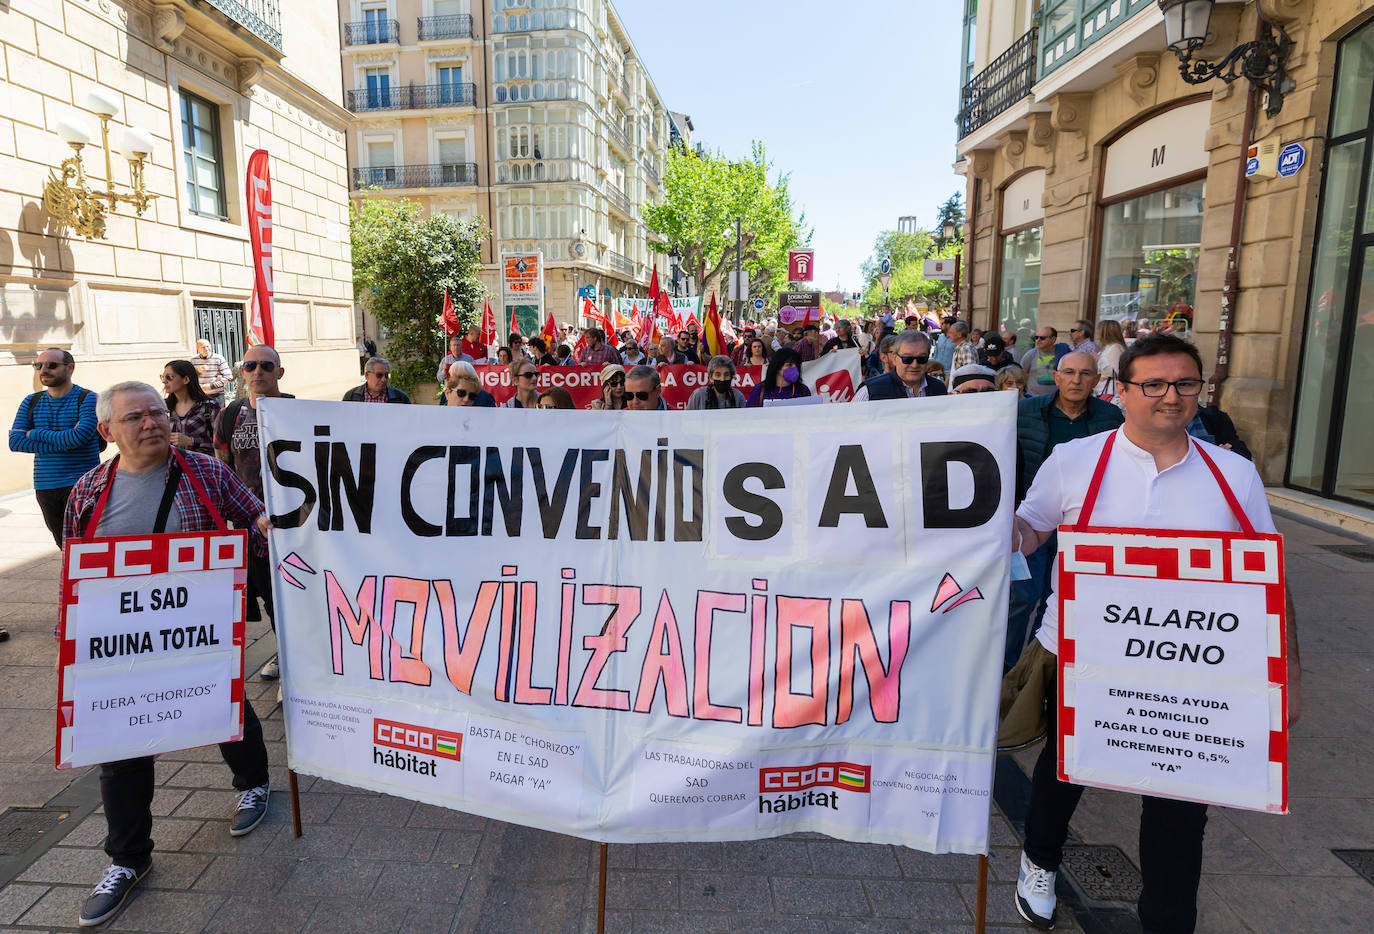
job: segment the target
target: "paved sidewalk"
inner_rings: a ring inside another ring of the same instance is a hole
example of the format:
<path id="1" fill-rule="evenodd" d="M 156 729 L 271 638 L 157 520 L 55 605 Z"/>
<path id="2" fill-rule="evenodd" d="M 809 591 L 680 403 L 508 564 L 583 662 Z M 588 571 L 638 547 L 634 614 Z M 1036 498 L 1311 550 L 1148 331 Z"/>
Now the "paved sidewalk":
<path id="1" fill-rule="evenodd" d="M 160 757 L 154 806 L 155 867 L 110 931 L 594 932 L 598 849 L 591 843 L 301 777 L 304 838 L 293 839 L 286 790 L 284 731 L 274 685 L 253 679 L 248 692 L 263 719 L 275 789 L 266 822 L 247 838 L 228 836 L 229 774 L 213 747 Z M 1329 852 L 1333 848 L 1374 848 L 1374 631 L 1362 622 L 1374 594 L 1371 564 L 1327 548 L 1361 544 L 1342 535 L 1281 520 L 1303 638 L 1305 714 L 1293 740 L 1293 814 L 1287 818 L 1214 808 L 1208 830 L 1200 932 L 1366 931 L 1374 914 L 1374 888 Z M 607 932 L 971 932 L 977 860 L 798 835 L 749 843 L 610 846 Z M 0 500 L 0 587 L 6 598 L 0 616 L 13 638 L 0 646 L 0 719 L 7 740 L 0 748 L 0 927 L 21 931 L 72 930 L 81 902 L 107 861 L 100 848 L 104 830 L 95 776 L 86 770 L 58 773 L 51 768 L 53 627 L 60 562 L 30 496 Z M 1128 796 L 1089 790 L 1073 824 L 1075 842 L 1120 846 L 1134 861 L 1138 804 Z M 1011 902 L 1019 849 L 1014 824 L 1000 809 L 993 815 L 989 929 L 1022 930 Z M 1060 931 L 1139 931 L 1125 903 L 1083 903 L 1081 893 L 1061 878 Z M 998 798 L 1014 817 L 1025 776 L 1009 758 L 999 768 Z M 250 633 L 249 669 L 271 655 L 272 638 L 260 627 Z M 5 838 L 5 820 L 47 829 L 39 836 Z"/>

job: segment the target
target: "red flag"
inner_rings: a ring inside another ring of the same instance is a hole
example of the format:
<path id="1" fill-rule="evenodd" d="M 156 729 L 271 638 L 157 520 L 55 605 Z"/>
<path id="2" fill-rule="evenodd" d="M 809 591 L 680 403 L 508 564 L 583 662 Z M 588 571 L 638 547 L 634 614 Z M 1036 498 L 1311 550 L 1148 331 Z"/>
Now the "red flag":
<path id="1" fill-rule="evenodd" d="M 657 270 L 655 261 L 653 267 L 651 277 L 651 281 L 648 292 L 648 296 L 651 301 L 651 307 L 656 306 L 656 301 L 660 293 L 660 289 Z"/>
<path id="2" fill-rule="evenodd" d="M 484 346 L 489 348 L 500 343 L 498 337 L 494 314 L 488 297 L 484 302 L 480 339 Z"/>
<path id="3" fill-rule="evenodd" d="M 274 346 L 272 254 L 272 215 L 268 153 L 264 148 L 253 152 L 248 161 L 246 186 L 248 223 L 254 270 L 254 282 L 249 308 L 249 319 L 246 338 L 249 344 Z"/>
<path id="4" fill-rule="evenodd" d="M 589 298 L 584 298 L 583 316 L 592 320 L 604 334 L 606 342 L 613 347 L 618 346 L 618 338 L 610 321 Z"/>
<path id="5" fill-rule="evenodd" d="M 447 336 L 451 337 L 459 334 L 461 326 L 447 289 L 445 289 L 442 317 L 442 325 Z"/>
<path id="6" fill-rule="evenodd" d="M 553 315 L 549 312 L 545 323 L 540 335 L 545 341 L 550 351 L 557 343 L 557 327 Z"/>
<path id="7" fill-rule="evenodd" d="M 580 361 L 587 348 L 587 343 L 585 331 L 579 332 L 579 336 L 573 348 L 573 356 L 575 360 Z"/>

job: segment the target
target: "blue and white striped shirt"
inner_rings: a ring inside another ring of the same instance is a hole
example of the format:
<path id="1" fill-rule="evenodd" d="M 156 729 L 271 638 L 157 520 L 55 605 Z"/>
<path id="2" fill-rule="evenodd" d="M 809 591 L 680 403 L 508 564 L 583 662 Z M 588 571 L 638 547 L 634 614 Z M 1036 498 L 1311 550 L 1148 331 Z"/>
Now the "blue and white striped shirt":
<path id="1" fill-rule="evenodd" d="M 33 392 L 21 402 L 9 435 L 10 451 L 35 454 L 34 485 L 36 490 L 59 489 L 73 486 L 81 476 L 100 462 L 96 424 L 96 393 L 75 385 L 66 393 L 56 400 L 46 391 Z"/>

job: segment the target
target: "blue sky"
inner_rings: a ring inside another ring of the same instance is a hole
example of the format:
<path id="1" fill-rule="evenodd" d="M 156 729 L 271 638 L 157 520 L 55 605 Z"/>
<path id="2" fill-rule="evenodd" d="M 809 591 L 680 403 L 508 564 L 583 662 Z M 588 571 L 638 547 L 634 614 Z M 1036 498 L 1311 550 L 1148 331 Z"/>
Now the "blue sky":
<path id="1" fill-rule="evenodd" d="M 681 4 L 662 0 L 613 0 L 667 108 L 692 116 L 696 140 L 733 158 L 747 157 L 751 139 L 764 140 L 776 169 L 791 172 L 794 201 L 801 202 L 814 232 L 818 289 L 861 289 L 859 266 L 868 256 L 878 231 L 895 228 L 897 216 L 915 214 L 921 227 L 932 227 L 938 205 L 964 186 L 954 170 L 961 4 L 952 0 L 852 0 L 830 5 L 807 0 L 701 0 Z"/>

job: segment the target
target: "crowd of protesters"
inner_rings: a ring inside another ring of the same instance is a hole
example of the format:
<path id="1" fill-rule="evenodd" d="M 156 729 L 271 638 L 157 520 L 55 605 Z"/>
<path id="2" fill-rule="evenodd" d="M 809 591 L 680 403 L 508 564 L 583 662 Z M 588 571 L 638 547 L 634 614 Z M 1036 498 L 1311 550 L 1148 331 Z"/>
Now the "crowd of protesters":
<path id="1" fill-rule="evenodd" d="M 803 365 L 840 351 L 858 351 L 863 379 L 853 397 L 854 402 L 1012 391 L 1018 401 L 1016 499 L 1043 505 L 1035 480 L 1054 463 L 1057 449 L 1130 424 L 1133 404 L 1146 419 L 1166 409 L 1189 435 L 1247 459 L 1248 451 L 1225 413 L 1198 402 L 1204 379 L 1196 349 L 1174 336 L 1136 335 L 1129 344 L 1119 323 L 1076 321 L 1065 340 L 1048 324 L 1035 328 L 1032 347 L 1019 348 L 1016 332 L 980 332 L 954 316 L 938 322 L 913 314 L 900 323 L 886 305 L 875 318 L 807 323 L 789 328 L 774 321 L 750 322 L 714 354 L 696 323 L 645 346 L 628 330 L 611 343 L 600 328 L 564 329 L 551 341 L 512 334 L 501 347 L 483 346 L 478 328 L 452 338 L 435 372 L 444 406 L 574 409 L 574 396 L 561 386 L 538 389 L 541 369 L 575 365 L 599 368 L 599 392 L 589 409 L 664 410 L 661 366 L 699 364 L 706 379 L 685 404 L 688 410 L 748 408 L 812 395 L 801 376 Z M 257 417 L 261 398 L 290 396 L 279 389 L 286 371 L 277 352 L 269 346 L 251 346 L 235 371 L 202 340 L 193 356 L 169 361 L 160 374 L 161 392 L 144 383 L 122 382 L 98 395 L 72 382 L 77 362 L 65 349 L 44 350 L 33 363 L 41 389 L 22 400 L 10 436 L 10 450 L 35 455 L 34 487 L 41 513 L 59 548 L 65 537 L 208 528 L 209 515 L 192 493 L 208 489 L 216 508 L 252 535 L 248 567 L 249 618 L 273 617 Z M 150 815 L 152 759 L 140 758 L 101 766 L 101 788 L 110 831 L 105 847 L 113 862 L 83 907 L 81 924 L 96 924 L 112 916 L 151 865 Z M 1010 680 L 1024 683 L 1031 665 L 1044 665 L 1046 611 L 1051 610 L 1055 543 L 1052 507 L 1038 523 L 1016 528 L 1029 573 L 1013 583 L 1005 645 L 998 647 Z M 1060 788 L 1050 766 L 1036 766 L 1036 794 L 1018 890 L 1018 911 L 1041 926 L 1052 923 L 1054 874 L 1075 795 Z M 1141 916 L 1152 915 L 1161 930 L 1191 930 L 1204 817 L 1197 810 L 1148 805 L 1180 839 L 1164 847 L 1187 871 L 1147 865 Z M 268 801 L 265 750 L 256 717 L 245 701 L 245 739 L 220 746 L 239 792 L 230 833 L 247 834 L 261 821 Z M 391 365 L 371 346 L 360 362 L 364 382 L 342 395 L 345 402 L 409 404 L 409 394 L 390 385 Z M 504 364 L 514 393 L 501 405 L 483 384 L 481 365 Z M 740 367 L 758 367 L 762 375 L 746 394 L 736 385 Z M 94 503 L 109 488 L 117 489 L 102 519 Z M 266 680 L 280 676 L 275 656 L 259 673 Z M 1169 368 L 1141 364 L 1154 356 L 1173 360 Z M 116 444 L 119 456 L 100 463 L 106 445 Z M 185 472 L 197 483 L 180 483 Z"/>

